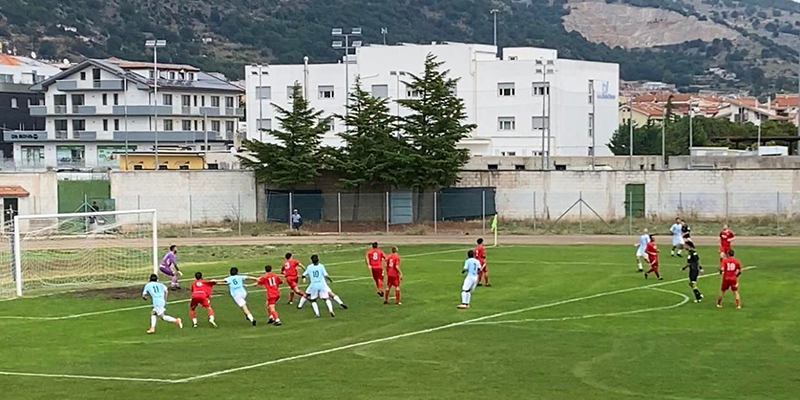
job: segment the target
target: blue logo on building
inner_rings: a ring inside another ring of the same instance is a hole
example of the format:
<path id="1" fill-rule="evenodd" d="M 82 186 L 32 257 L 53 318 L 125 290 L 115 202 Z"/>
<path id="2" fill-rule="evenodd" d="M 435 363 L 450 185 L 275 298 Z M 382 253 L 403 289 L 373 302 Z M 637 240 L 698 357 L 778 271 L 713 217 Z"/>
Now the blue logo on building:
<path id="1" fill-rule="evenodd" d="M 612 93 L 610 93 L 610 89 L 609 88 L 610 84 L 608 81 L 605 81 L 601 82 L 601 89 L 599 93 L 595 96 L 599 99 L 603 99 L 612 100 L 616 99 L 616 95 Z"/>

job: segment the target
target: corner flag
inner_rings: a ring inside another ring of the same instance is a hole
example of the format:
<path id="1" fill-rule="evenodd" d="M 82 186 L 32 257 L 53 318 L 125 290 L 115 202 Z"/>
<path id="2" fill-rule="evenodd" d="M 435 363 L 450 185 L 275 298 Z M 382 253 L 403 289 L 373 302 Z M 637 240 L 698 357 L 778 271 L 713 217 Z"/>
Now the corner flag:
<path id="1" fill-rule="evenodd" d="M 498 244 L 498 218 L 497 214 L 495 214 L 491 223 L 491 231 L 494 232 L 494 246 L 495 248 Z"/>

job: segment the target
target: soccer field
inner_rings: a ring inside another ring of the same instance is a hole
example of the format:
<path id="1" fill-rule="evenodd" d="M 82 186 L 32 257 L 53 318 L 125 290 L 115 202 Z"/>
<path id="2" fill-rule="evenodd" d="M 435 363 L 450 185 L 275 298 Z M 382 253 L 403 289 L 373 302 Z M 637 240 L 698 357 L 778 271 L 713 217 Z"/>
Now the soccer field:
<path id="1" fill-rule="evenodd" d="M 205 311 L 198 308 L 199 329 L 190 327 L 186 290 L 171 295 L 166 313 L 183 318 L 187 326 L 183 330 L 159 320 L 156 335 L 145 335 L 150 308 L 140 297 L 141 285 L 128 289 L 81 292 L 0 302 L 0 385 L 3 399 L 261 399 L 265 398 L 384 399 L 405 398 L 424 399 L 507 398 L 530 399 L 800 399 L 800 277 L 796 264 L 800 251 L 795 248 L 737 247 L 737 255 L 746 269 L 741 279 L 743 309 L 735 310 L 730 292 L 719 310 L 714 305 L 720 279 L 716 272 L 716 248 L 699 248 L 707 274 L 698 281 L 706 301 L 694 304 L 682 259 L 669 257 L 668 247 L 662 243 L 661 266 L 664 281 L 647 280 L 635 272 L 634 246 L 510 246 L 487 249 L 492 288 L 477 287 L 470 310 L 456 310 L 463 278 L 460 272 L 469 243 L 448 245 L 402 246 L 403 306 L 382 305 L 362 259 L 366 246 L 293 246 L 297 258 L 307 265 L 310 253 L 317 250 L 335 281 L 331 286 L 350 307 L 330 319 L 321 303 L 322 317 L 316 319 L 308 306 L 301 310 L 285 304 L 289 294 L 285 287 L 278 310 L 285 325 L 278 327 L 266 325 L 263 288 L 249 288 L 248 302 L 260 324 L 252 328 L 222 287 L 215 288 L 213 302 L 219 329 L 208 327 Z M 277 268 L 285 248 L 274 249 L 261 259 L 253 259 L 254 252 L 241 247 L 242 259 L 236 259 L 234 246 L 224 253 L 231 261 L 188 264 L 193 259 L 214 259 L 199 248 L 182 248 L 186 284 L 194 271 L 201 270 L 208 276 L 223 276 L 230 265 L 255 274 L 267 261 Z"/>

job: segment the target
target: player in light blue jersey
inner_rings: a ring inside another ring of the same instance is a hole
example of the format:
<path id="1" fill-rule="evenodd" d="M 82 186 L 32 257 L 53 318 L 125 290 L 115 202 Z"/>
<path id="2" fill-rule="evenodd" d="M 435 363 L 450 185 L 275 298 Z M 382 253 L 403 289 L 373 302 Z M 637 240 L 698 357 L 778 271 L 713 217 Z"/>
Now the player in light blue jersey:
<path id="1" fill-rule="evenodd" d="M 332 293 L 327 284 L 328 282 L 332 283 L 332 279 L 328 275 L 327 271 L 324 265 L 320 263 L 318 254 L 311 255 L 311 264 L 306 269 L 303 274 L 303 279 L 310 279 L 310 284 L 306 292 L 306 296 L 301 299 L 298 305 L 298 309 L 302 307 L 306 300 L 310 302 L 316 317 L 320 317 L 317 301 L 318 298 L 322 298 L 325 302 L 331 317 L 335 317 L 332 304 L 330 298 Z M 346 308 L 339 298 L 334 294 L 336 301 L 344 308 Z"/>
<path id="2" fill-rule="evenodd" d="M 152 302 L 153 308 L 151 312 L 151 318 L 150 327 L 146 333 L 151 334 L 155 333 L 155 328 L 157 320 L 157 317 L 161 317 L 164 321 L 173 323 L 180 328 L 183 328 L 182 320 L 165 314 L 165 309 L 168 290 L 166 286 L 158 282 L 158 276 L 155 274 L 151 274 L 148 282 L 144 287 L 142 294 L 143 298 L 146 302 L 148 295 Z"/>
<path id="3" fill-rule="evenodd" d="M 643 260 L 649 263 L 648 258 L 646 252 L 647 245 L 650 241 L 650 237 L 648 233 L 648 229 L 644 228 L 641 235 L 639 237 L 639 242 L 635 245 L 637 248 L 636 254 L 636 258 L 638 265 L 638 271 L 639 273 L 643 272 Z"/>
<path id="4" fill-rule="evenodd" d="M 461 296 L 462 300 L 461 304 L 456 307 L 459 309 L 466 309 L 470 307 L 471 295 L 478 282 L 478 274 L 481 267 L 480 261 L 475 256 L 474 250 L 469 250 L 467 254 L 467 259 L 462 270 L 462 274 L 466 274 L 462 287 L 462 292 Z"/>
<path id="5" fill-rule="evenodd" d="M 682 222 L 680 218 L 676 218 L 674 224 L 670 227 L 670 231 L 672 235 L 672 242 L 671 257 L 675 256 L 682 257 L 682 250 L 685 244 L 683 237 L 683 226 Z"/>
<path id="6" fill-rule="evenodd" d="M 222 281 L 218 281 L 218 283 L 227 284 L 229 288 L 230 294 L 234 301 L 244 314 L 249 322 L 250 321 L 253 326 L 256 326 L 257 322 L 248 308 L 246 302 L 247 292 L 244 285 L 247 279 L 257 279 L 249 276 L 239 274 L 238 268 L 232 267 L 230 270 L 230 276 L 226 278 Z"/>

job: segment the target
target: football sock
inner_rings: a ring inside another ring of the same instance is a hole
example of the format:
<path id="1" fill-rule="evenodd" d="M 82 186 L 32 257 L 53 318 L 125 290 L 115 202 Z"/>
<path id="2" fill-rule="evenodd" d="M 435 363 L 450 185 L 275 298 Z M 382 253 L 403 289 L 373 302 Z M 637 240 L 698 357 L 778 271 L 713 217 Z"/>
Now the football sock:
<path id="1" fill-rule="evenodd" d="M 701 294 L 699 290 L 695 288 L 694 287 L 693 291 L 696 299 L 699 300 L 701 299 Z"/>
<path id="2" fill-rule="evenodd" d="M 300 298 L 297 309 L 301 309 L 307 301 L 307 298 L 304 296 Z"/>
<path id="3" fill-rule="evenodd" d="M 192 320 L 195 321 L 196 319 L 196 311 L 194 309 L 190 309 L 189 311 L 189 315 Z"/>
<path id="4" fill-rule="evenodd" d="M 332 302 L 331 303 L 330 299 L 326 299 L 325 302 L 325 303 L 327 307 L 329 312 L 332 313 L 333 313 L 333 309 Z"/>
<path id="5" fill-rule="evenodd" d="M 209 321 L 213 323 L 215 321 L 215 317 L 213 313 L 210 310 Z"/>
<path id="6" fill-rule="evenodd" d="M 338 295 L 334 295 L 336 296 L 333 296 L 333 300 L 340 305 L 341 305 L 344 303 Z"/>
<path id="7" fill-rule="evenodd" d="M 157 320 L 157 317 L 155 315 L 151 315 L 151 328 L 155 328 Z"/>
<path id="8" fill-rule="evenodd" d="M 462 291 L 462 295 L 461 296 L 462 300 L 462 304 L 468 304 L 468 292 Z"/>
<path id="9" fill-rule="evenodd" d="M 741 305 L 741 300 L 739 299 L 735 299 L 735 303 L 736 307 L 740 307 Z"/>
<path id="10" fill-rule="evenodd" d="M 638 269 L 641 270 L 643 269 L 643 266 L 641 262 L 638 262 Z"/>
<path id="11" fill-rule="evenodd" d="M 400 289 L 398 288 L 396 288 L 395 291 L 395 299 L 396 303 L 400 303 L 401 297 Z"/>
<path id="12" fill-rule="evenodd" d="M 252 314 L 248 313 L 246 315 L 248 321 L 252 322 L 254 318 L 253 318 Z"/>
<path id="13" fill-rule="evenodd" d="M 167 322 L 174 322 L 177 320 L 173 317 L 168 315 L 164 315 L 163 317 L 162 315 L 162 319 Z"/>
<path id="14" fill-rule="evenodd" d="M 289 302 L 293 302 L 295 295 L 294 291 L 291 291 L 289 295 Z"/>
<path id="15" fill-rule="evenodd" d="M 384 302 L 388 302 L 388 300 L 390 293 L 390 289 L 386 288 L 388 289 L 384 292 Z"/>
<path id="16" fill-rule="evenodd" d="M 191 318 L 193 325 L 197 325 L 197 323 L 198 323 L 196 318 L 194 317 Z"/>
<path id="17" fill-rule="evenodd" d="M 319 317 L 319 310 L 318 305 L 316 301 L 312 301 L 311 304 L 313 310 L 315 315 L 318 317 Z"/>

